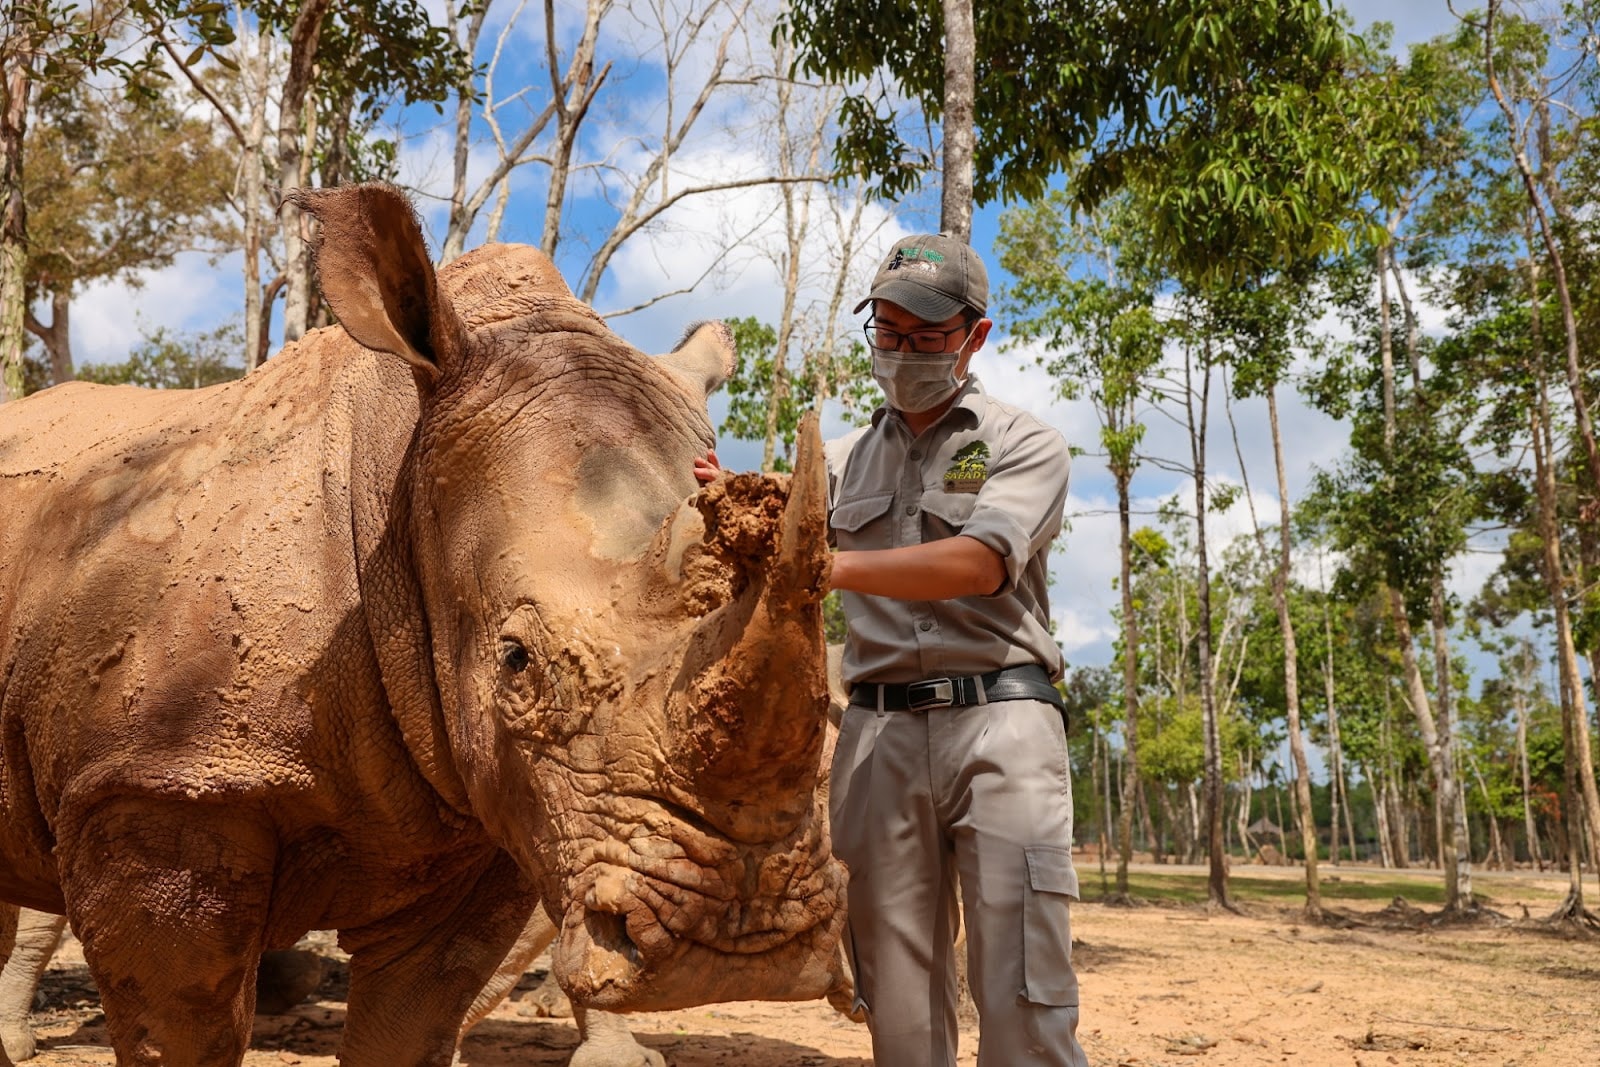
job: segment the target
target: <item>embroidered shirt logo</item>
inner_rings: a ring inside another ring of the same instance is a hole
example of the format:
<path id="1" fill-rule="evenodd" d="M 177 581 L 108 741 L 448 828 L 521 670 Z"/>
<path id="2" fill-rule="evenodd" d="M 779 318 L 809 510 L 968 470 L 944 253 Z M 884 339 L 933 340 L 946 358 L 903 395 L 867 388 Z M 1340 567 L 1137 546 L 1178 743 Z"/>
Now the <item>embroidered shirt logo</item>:
<path id="1" fill-rule="evenodd" d="M 986 481 L 988 474 L 987 462 L 989 454 L 989 448 L 982 440 L 972 442 L 961 449 L 953 457 L 954 461 L 944 474 L 943 483 L 946 492 L 956 492 L 977 493 Z"/>

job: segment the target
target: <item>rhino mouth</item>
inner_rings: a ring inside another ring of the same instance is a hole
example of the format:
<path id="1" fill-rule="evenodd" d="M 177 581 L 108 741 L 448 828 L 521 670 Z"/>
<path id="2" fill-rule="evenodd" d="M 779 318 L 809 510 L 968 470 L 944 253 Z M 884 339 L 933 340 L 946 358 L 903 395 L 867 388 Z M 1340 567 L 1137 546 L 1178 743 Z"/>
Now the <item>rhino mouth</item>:
<path id="1" fill-rule="evenodd" d="M 697 888 L 628 866 L 597 862 L 573 880 L 552 961 L 558 980 L 573 999 L 601 1009 L 656 1010 L 733 999 L 805 999 L 823 995 L 836 980 L 831 965 L 844 914 L 836 902 L 842 897 L 843 866 L 830 858 L 822 867 L 774 892 L 748 898 L 728 895 L 716 872 L 706 872 L 707 885 Z"/>

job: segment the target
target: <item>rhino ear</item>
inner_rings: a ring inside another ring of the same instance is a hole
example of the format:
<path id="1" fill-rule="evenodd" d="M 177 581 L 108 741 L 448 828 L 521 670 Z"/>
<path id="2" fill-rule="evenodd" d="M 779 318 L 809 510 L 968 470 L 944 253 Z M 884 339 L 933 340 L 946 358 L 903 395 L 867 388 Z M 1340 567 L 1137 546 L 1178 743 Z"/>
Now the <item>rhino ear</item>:
<path id="1" fill-rule="evenodd" d="M 692 397 L 702 400 L 708 397 L 731 376 L 735 367 L 736 351 L 732 332 L 723 322 L 714 321 L 692 324 L 678 345 L 668 354 L 658 357 Z"/>
<path id="2" fill-rule="evenodd" d="M 419 222 L 411 203 L 399 189 L 379 182 L 324 190 L 299 190 L 286 199 L 322 223 L 312 246 L 324 294 L 343 328 L 364 347 L 397 355 L 432 377 L 455 364 L 464 348 L 464 329 L 455 310 L 439 288 Z"/>

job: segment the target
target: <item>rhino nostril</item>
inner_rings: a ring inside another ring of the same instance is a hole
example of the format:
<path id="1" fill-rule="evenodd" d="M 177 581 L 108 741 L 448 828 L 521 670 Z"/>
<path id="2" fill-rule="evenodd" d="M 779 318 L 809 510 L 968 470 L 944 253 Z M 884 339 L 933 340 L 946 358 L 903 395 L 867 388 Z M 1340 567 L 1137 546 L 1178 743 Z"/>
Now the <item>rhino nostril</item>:
<path id="1" fill-rule="evenodd" d="M 595 946 L 608 952 L 622 956 L 629 963 L 637 966 L 642 958 L 639 948 L 628 935 L 624 921 L 620 915 L 589 910 L 585 916 L 585 925 Z"/>

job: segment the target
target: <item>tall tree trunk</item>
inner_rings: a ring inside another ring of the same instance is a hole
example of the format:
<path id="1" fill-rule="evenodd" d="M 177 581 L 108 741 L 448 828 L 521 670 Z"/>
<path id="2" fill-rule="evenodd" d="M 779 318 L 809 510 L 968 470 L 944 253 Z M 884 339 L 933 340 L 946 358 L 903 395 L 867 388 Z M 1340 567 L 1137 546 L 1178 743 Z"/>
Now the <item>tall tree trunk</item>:
<path id="1" fill-rule="evenodd" d="M 773 379 L 767 397 L 761 471 L 768 473 L 774 471 L 782 410 L 794 387 L 789 354 L 794 345 L 798 314 L 797 307 L 806 243 L 810 235 L 812 196 L 811 188 L 785 183 L 778 188 L 783 201 L 786 244 L 782 258 L 783 288 L 773 356 Z M 815 173 L 824 147 L 827 124 L 825 120 L 816 123 L 805 146 L 803 163 L 797 168 L 790 133 L 791 107 L 794 83 L 782 79 L 777 88 L 778 169 L 781 176 L 792 177 L 797 173 Z"/>
<path id="2" fill-rule="evenodd" d="M 33 44 L 28 27 L 19 20 L 13 23 L 9 18 L 4 28 L 4 57 L 0 75 L 0 403 L 20 398 L 23 392 L 26 325 L 27 218 L 23 194 L 25 134 L 32 80 Z"/>
<path id="3" fill-rule="evenodd" d="M 1335 846 L 1332 855 L 1332 862 L 1337 865 L 1340 861 L 1338 842 L 1339 817 L 1342 810 L 1353 861 L 1356 857 L 1356 841 L 1350 809 L 1349 784 L 1345 770 L 1337 707 L 1334 665 L 1331 599 L 1326 582 L 1322 577 L 1322 555 L 1319 549 L 1318 557 L 1319 577 L 1323 595 L 1322 607 L 1325 650 L 1323 669 L 1324 693 L 1328 720 L 1331 779 L 1337 790 L 1332 815 Z"/>
<path id="4" fill-rule="evenodd" d="M 578 135 L 589 109 L 610 69 L 608 62 L 596 76 L 594 62 L 600 21 L 610 5 L 609 0 L 590 0 L 586 6 L 585 27 L 578 41 L 572 63 L 564 79 L 558 72 L 559 64 L 553 42 L 555 38 L 554 0 L 545 0 L 547 56 L 556 124 L 555 143 L 552 148 L 545 212 L 540 248 L 553 258 L 559 245 L 561 234 L 561 217 L 572 169 L 572 160 Z"/>
<path id="5" fill-rule="evenodd" d="M 1532 807 L 1531 788 L 1531 774 L 1527 745 L 1528 723 L 1528 711 L 1526 695 L 1522 688 L 1531 673 L 1527 665 L 1528 649 L 1524 647 L 1522 660 L 1523 673 L 1513 691 L 1516 716 L 1516 739 L 1522 794 L 1524 825 L 1530 860 L 1541 873 L 1545 869 Z"/>
<path id="6" fill-rule="evenodd" d="M 1273 792 L 1279 842 L 1279 849 L 1284 861 L 1288 863 L 1291 855 L 1288 847 L 1287 840 L 1286 822 L 1282 814 L 1282 790 L 1275 788 Z"/>
<path id="7" fill-rule="evenodd" d="M 1555 492 L 1555 452 L 1546 376 L 1539 365 L 1532 368 L 1537 387 L 1537 407 L 1532 428 L 1534 435 L 1538 500 L 1544 569 L 1557 625 L 1557 655 L 1573 696 L 1570 758 L 1577 759 L 1577 775 L 1591 850 L 1600 864 L 1600 790 L 1597 786 L 1588 729 L 1588 718 L 1572 628 L 1564 591 L 1566 585 L 1561 559 Z M 1535 357 L 1542 364 L 1543 346 L 1539 343 L 1539 266 L 1529 239 L 1529 298 L 1531 306 Z M 1573 334 L 1568 326 L 1568 372 L 1570 385 Z M 1544 474 L 1537 473 L 1541 450 L 1544 464 Z M 1564 317 L 1570 313 L 1570 299 Z M 1563 715 L 1570 713 L 1563 703 Z M 1582 513 L 1577 521 L 1586 521 Z"/>
<path id="8" fill-rule="evenodd" d="M 1432 578 L 1431 601 L 1431 628 L 1435 659 L 1438 732 L 1443 753 L 1450 765 L 1453 788 L 1443 798 L 1443 814 L 1450 822 L 1457 876 L 1456 883 L 1461 906 L 1469 909 L 1474 906 L 1471 878 L 1470 841 L 1466 816 L 1466 801 L 1464 783 L 1456 765 L 1457 749 L 1454 740 L 1455 713 L 1447 628 L 1445 614 L 1445 595 L 1442 575 L 1436 574 Z"/>
<path id="9" fill-rule="evenodd" d="M 1240 783 L 1239 794 L 1239 803 L 1236 809 L 1235 824 L 1241 846 L 1247 860 L 1259 850 L 1249 829 L 1251 808 L 1253 799 L 1253 783 L 1245 755 L 1240 753 L 1237 759 L 1237 769 Z"/>
<path id="10" fill-rule="evenodd" d="M 1382 749 L 1385 761 L 1384 770 L 1385 791 L 1383 799 L 1388 811 L 1390 827 L 1392 833 L 1391 850 L 1397 868 L 1407 868 L 1410 864 L 1411 853 L 1407 821 L 1397 786 L 1398 774 L 1393 762 L 1392 713 L 1391 688 L 1386 680 L 1383 691 L 1384 699 L 1384 717 L 1381 729 Z"/>
<path id="11" fill-rule="evenodd" d="M 1292 568 L 1290 506 L 1275 386 L 1268 386 L 1266 393 L 1281 513 L 1278 567 L 1274 575 L 1273 597 L 1284 647 L 1284 683 L 1290 747 L 1296 771 L 1296 806 L 1305 858 L 1306 913 L 1315 919 L 1321 916 L 1317 837 L 1310 785 L 1309 768 L 1302 732 L 1296 637 L 1288 606 L 1288 585 Z"/>
<path id="12" fill-rule="evenodd" d="M 1117 489 L 1119 525 L 1119 578 L 1123 632 L 1122 654 L 1123 664 L 1124 749 L 1116 877 L 1117 899 L 1124 901 L 1130 899 L 1129 870 L 1133 848 L 1133 815 L 1138 788 L 1139 696 L 1138 677 L 1139 631 L 1132 591 L 1131 471 L 1123 464 L 1113 471 Z"/>
<path id="13" fill-rule="evenodd" d="M 1470 764 L 1473 774 L 1483 797 L 1490 836 L 1489 849 L 1485 862 L 1504 871 L 1510 869 L 1503 840 L 1495 813 L 1493 799 L 1486 782 L 1475 760 Z"/>
<path id="14" fill-rule="evenodd" d="M 244 64 L 243 84 L 249 116 L 248 134 L 242 147 L 240 205 L 243 223 L 244 346 L 246 371 L 255 369 L 265 358 L 270 346 L 271 303 L 266 297 L 261 276 L 261 260 L 266 252 L 262 200 L 265 178 L 263 147 L 266 135 L 268 86 L 271 51 L 270 36 L 257 30 L 256 35 L 256 56 Z"/>
<path id="15" fill-rule="evenodd" d="M 1189 835 L 1186 828 L 1186 820 L 1181 818 L 1180 813 L 1174 803 L 1171 790 L 1163 786 L 1158 794 L 1158 798 L 1163 814 L 1166 829 L 1171 833 L 1171 855 L 1174 863 L 1189 862 L 1188 845 Z"/>
<path id="16" fill-rule="evenodd" d="M 468 173 L 475 94 L 472 74 L 468 72 L 455 90 L 456 106 L 453 121 L 452 178 L 445 240 L 441 248 L 440 263 L 449 263 L 463 252 L 465 237 L 473 224 L 466 210 Z M 493 0 L 484 0 L 460 11 L 454 3 L 446 5 L 446 21 L 453 39 L 458 40 L 465 55 L 476 56 L 479 37 Z M 464 13 L 468 18 L 464 39 L 461 35 L 461 17 Z"/>
<path id="17" fill-rule="evenodd" d="M 1426 750 L 1433 775 L 1438 813 L 1436 835 L 1440 864 L 1444 871 L 1446 910 L 1453 912 L 1465 911 L 1471 902 L 1462 898 L 1461 869 L 1456 856 L 1457 842 L 1452 799 L 1457 793 L 1450 733 L 1441 731 L 1435 717 L 1416 654 L 1415 640 L 1400 591 L 1390 588 L 1389 607 L 1401 653 L 1408 700 Z"/>
<path id="18" fill-rule="evenodd" d="M 284 272 L 287 280 L 283 332 L 285 343 L 299 339 L 309 326 L 312 309 L 312 285 L 309 247 L 302 232 L 301 212 L 287 197 L 302 186 L 304 167 L 310 156 L 306 141 L 307 113 L 315 108 L 312 87 L 322 27 L 333 0 L 304 0 L 289 33 L 290 53 L 288 71 L 282 89 L 277 136 L 279 193 L 284 198 L 279 209 L 284 239 Z"/>
<path id="19" fill-rule="evenodd" d="M 1106 857 L 1110 849 L 1110 840 L 1108 830 L 1109 810 L 1109 795 L 1105 785 L 1109 770 L 1108 746 L 1103 725 L 1096 714 L 1091 756 L 1091 791 L 1093 798 L 1096 829 L 1098 864 L 1103 892 L 1107 881 Z"/>
<path id="20" fill-rule="evenodd" d="M 974 122 L 975 94 L 975 36 L 973 0 L 942 0 L 945 34 L 941 230 L 969 242 L 971 234 L 975 137 Z"/>
<path id="21" fill-rule="evenodd" d="M 1154 823 L 1148 796 L 1148 786 L 1142 776 L 1136 776 L 1136 786 L 1135 793 L 1141 827 L 1147 847 L 1151 850 L 1155 862 L 1161 863 L 1166 859 Z"/>
<path id="22" fill-rule="evenodd" d="M 1553 437 L 1549 420 L 1548 391 L 1542 376 L 1537 378 L 1537 404 L 1532 417 L 1538 519 L 1542 552 L 1541 562 L 1556 627 L 1556 651 L 1561 689 L 1564 753 L 1563 764 L 1567 813 L 1567 853 L 1573 868 L 1569 897 L 1556 914 L 1572 919 L 1587 918 L 1582 892 L 1581 869 L 1581 835 L 1586 821 L 1591 839 L 1600 833 L 1600 821 L 1596 818 L 1595 781 L 1587 727 L 1587 711 L 1568 607 L 1556 514 L 1556 496 Z"/>
<path id="23" fill-rule="evenodd" d="M 1206 526 L 1206 442 L 1211 376 L 1210 340 L 1207 336 L 1203 357 L 1198 416 L 1195 411 L 1191 350 L 1185 350 L 1186 402 L 1188 407 L 1193 478 L 1195 487 L 1198 621 L 1197 640 L 1204 739 L 1204 801 L 1208 858 L 1208 905 L 1232 909 L 1229 893 L 1227 857 L 1224 836 L 1223 804 L 1225 800 L 1219 720 L 1213 675 L 1212 620 Z"/>
<path id="24" fill-rule="evenodd" d="M 1374 808 L 1379 840 L 1380 865 L 1387 870 L 1395 867 L 1392 839 L 1384 790 L 1380 787 L 1380 783 L 1375 780 L 1370 766 L 1364 763 L 1360 765 L 1365 776 L 1374 801 Z"/>

